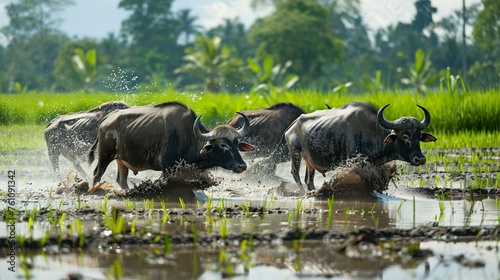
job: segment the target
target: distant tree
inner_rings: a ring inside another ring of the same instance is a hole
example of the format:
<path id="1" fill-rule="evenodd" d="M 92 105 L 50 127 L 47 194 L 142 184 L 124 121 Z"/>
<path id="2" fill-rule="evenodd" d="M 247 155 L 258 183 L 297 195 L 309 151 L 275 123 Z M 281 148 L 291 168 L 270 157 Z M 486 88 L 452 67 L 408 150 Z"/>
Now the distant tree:
<path id="1" fill-rule="evenodd" d="M 212 37 L 217 36 L 221 38 L 223 44 L 235 49 L 238 55 L 243 56 L 252 56 L 254 49 L 248 44 L 247 37 L 247 32 L 243 23 L 241 23 L 240 19 L 237 17 L 233 19 L 227 19 L 221 24 L 216 27 L 211 29 L 207 32 L 207 36 Z"/>
<path id="2" fill-rule="evenodd" d="M 94 62 L 90 62 L 87 66 L 87 53 L 95 52 L 97 48 L 97 42 L 92 39 L 83 39 L 81 40 L 68 42 L 61 47 L 57 57 L 55 60 L 55 67 L 53 73 L 57 80 L 59 88 L 64 91 L 77 90 L 88 87 L 87 89 L 95 82 L 94 77 L 90 72 L 95 72 L 98 65 L 102 65 L 100 57 L 95 55 Z M 75 65 L 76 61 L 75 54 L 83 65 L 79 70 L 77 65 Z M 86 79 L 88 76 L 92 76 L 87 83 Z M 94 71 L 90 69 L 94 67 Z"/>
<path id="3" fill-rule="evenodd" d="M 407 76 L 401 79 L 402 83 L 411 87 L 415 89 L 419 93 L 424 93 L 430 85 L 436 81 L 439 76 L 437 75 L 432 67 L 432 63 L 429 58 L 424 52 L 423 50 L 419 49 L 415 52 L 414 59 L 414 63 L 407 68 Z"/>
<path id="4" fill-rule="evenodd" d="M 130 60 L 129 64 L 139 76 L 143 77 L 147 75 L 148 69 L 158 72 L 170 73 L 180 64 L 182 53 L 182 49 L 177 43 L 180 33 L 179 22 L 171 10 L 172 0 L 121 0 L 118 7 L 131 12 L 130 16 L 122 22 L 122 31 L 130 40 L 130 47 L 129 54 Z"/>
<path id="5" fill-rule="evenodd" d="M 415 17 L 412 22 L 412 24 L 416 30 L 422 32 L 422 31 L 433 23 L 432 15 L 437 12 L 437 9 L 431 5 L 431 1 L 429 0 L 416 0 L 415 5 L 417 12 Z"/>
<path id="6" fill-rule="evenodd" d="M 177 12 L 177 19 L 179 22 L 179 35 L 184 35 L 184 45 L 187 45 L 190 41 L 190 37 L 195 34 L 199 33 L 201 29 L 201 26 L 195 23 L 198 18 L 198 17 L 191 15 L 191 10 L 189 9 L 183 9 Z"/>
<path id="7" fill-rule="evenodd" d="M 432 50 L 432 61 L 437 69 L 444 69 L 449 68 L 452 73 L 460 73 L 460 77 L 464 78 L 467 70 L 467 65 L 468 65 L 478 58 L 473 56 L 476 52 L 477 46 L 465 41 L 466 46 L 465 47 L 471 51 L 467 52 L 464 48 L 463 27 L 464 14 L 462 8 L 454 11 L 436 23 L 436 27 L 440 29 L 440 31 L 444 33 L 440 40 L 439 47 Z M 465 23 L 466 27 L 471 27 L 476 20 L 479 4 L 473 4 L 466 8 L 465 19 Z M 465 51 L 465 62 L 462 60 L 464 59 L 460 54 Z"/>
<path id="8" fill-rule="evenodd" d="M 481 81 L 479 82 L 484 85 L 493 85 L 498 86 L 500 82 L 500 17 L 500 2 L 495 0 L 482 0 L 483 9 L 479 13 L 476 23 L 474 24 L 473 35 L 475 41 L 483 53 L 484 57 L 483 59 L 474 63 L 470 70 L 471 77 Z"/>
<path id="9" fill-rule="evenodd" d="M 233 54 L 233 52 L 229 47 L 222 44 L 220 37 L 216 37 L 210 38 L 204 35 L 196 35 L 194 46 L 185 50 L 186 53 L 183 58 L 184 62 L 182 66 L 175 70 L 176 73 L 190 74 L 203 80 L 203 84 L 207 91 L 212 92 L 217 92 L 221 90 L 222 85 L 229 83 L 234 83 L 241 80 L 241 69 L 243 62 Z"/>
<path id="10" fill-rule="evenodd" d="M 256 91 L 254 92 L 262 91 L 269 94 L 275 92 L 279 94 L 291 88 L 298 82 L 299 78 L 297 75 L 287 73 L 288 69 L 292 64 L 291 60 L 287 62 L 284 65 L 274 64 L 271 55 L 266 55 L 261 63 L 254 59 L 250 58 L 246 59 L 250 69 L 254 75 L 254 85 L 251 91 Z"/>
<path id="11" fill-rule="evenodd" d="M 15 40 L 18 41 L 27 40 L 35 35 L 42 37 L 46 35 L 53 34 L 58 32 L 57 28 L 62 20 L 56 15 L 68 6 L 74 4 L 74 0 L 20 0 L 6 5 L 5 9 L 10 20 L 8 25 L 0 29 L 0 32 L 4 34 L 9 41 Z"/>
<path id="12" fill-rule="evenodd" d="M 260 43 L 260 52 L 259 57 L 269 53 L 277 64 L 283 64 L 290 60 L 293 62 L 290 71 L 303 77 L 310 81 L 314 80 L 323 73 L 323 67 L 327 62 L 337 60 L 340 56 L 342 44 L 329 30 L 328 11 L 315 0 L 283 0 L 276 3 L 275 10 L 272 14 L 256 21 L 249 32 L 249 39 L 255 43 Z"/>
<path id="13" fill-rule="evenodd" d="M 74 2 L 70 0 L 20 0 L 5 6 L 10 24 L 0 29 L 0 32 L 7 38 L 8 42 L 5 52 L 5 68 L 10 70 L 5 74 L 10 85 L 19 84 L 24 88 L 29 90 L 32 89 L 41 90 L 51 88 L 55 78 L 51 75 L 53 70 L 53 63 L 59 48 L 64 42 L 68 40 L 64 34 L 57 29 L 61 20 L 58 15 L 62 10 Z"/>
<path id="14" fill-rule="evenodd" d="M 324 75 L 320 78 L 319 83 L 324 87 L 331 89 L 339 85 L 350 81 L 354 81 L 351 90 L 363 90 L 362 84 L 358 82 L 363 73 L 367 75 L 377 71 L 377 57 L 369 36 L 369 31 L 368 27 L 364 21 L 360 9 L 360 1 L 356 0 L 323 0 L 319 2 L 328 10 L 329 25 L 329 29 L 332 34 L 344 42 L 340 58 L 327 64 Z"/>

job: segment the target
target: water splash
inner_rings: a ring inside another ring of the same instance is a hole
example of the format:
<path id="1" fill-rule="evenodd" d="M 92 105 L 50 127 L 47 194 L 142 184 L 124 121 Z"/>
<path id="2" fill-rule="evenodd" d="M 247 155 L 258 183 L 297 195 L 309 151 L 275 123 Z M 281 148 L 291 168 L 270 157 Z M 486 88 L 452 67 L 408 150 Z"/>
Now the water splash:
<path id="1" fill-rule="evenodd" d="M 139 87 L 139 79 L 137 75 L 135 75 L 133 71 L 128 72 L 118 67 L 117 70 L 113 69 L 108 79 L 104 81 L 105 88 L 106 88 L 113 92 L 131 93 L 137 91 Z"/>

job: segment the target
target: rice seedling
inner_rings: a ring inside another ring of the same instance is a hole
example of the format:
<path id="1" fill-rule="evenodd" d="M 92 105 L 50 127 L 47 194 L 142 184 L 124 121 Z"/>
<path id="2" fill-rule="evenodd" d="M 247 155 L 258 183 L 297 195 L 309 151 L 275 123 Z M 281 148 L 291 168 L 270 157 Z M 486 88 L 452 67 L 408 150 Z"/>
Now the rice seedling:
<path id="1" fill-rule="evenodd" d="M 81 198 L 80 194 L 77 194 L 77 211 L 79 211 L 83 208 L 80 207 L 82 207 L 81 202 Z"/>
<path id="2" fill-rule="evenodd" d="M 83 248 L 85 235 L 84 236 L 83 227 L 83 223 L 81 219 L 76 219 L 75 224 L 76 222 L 77 235 L 78 233 L 79 241 L 79 247 L 82 248 Z"/>
<path id="3" fill-rule="evenodd" d="M 498 213 L 497 214 L 497 221 L 500 226 L 500 200 L 498 197 L 497 199 L 496 197 L 495 202 L 497 206 Z"/>
<path id="4" fill-rule="evenodd" d="M 227 219 L 228 218 L 224 217 L 219 220 L 219 231 L 220 237 L 225 240 L 228 234 Z"/>
<path id="5" fill-rule="evenodd" d="M 122 233 L 125 229 L 125 219 L 120 214 L 117 209 L 113 207 L 111 213 L 111 217 L 106 211 L 105 215 L 105 219 L 106 225 L 109 230 L 111 230 L 112 236 Z"/>
<path id="6" fill-rule="evenodd" d="M 251 216 L 250 207 L 248 199 L 245 199 L 245 203 L 241 205 L 241 207 L 243 211 L 244 212 L 246 217 L 250 217 Z"/>
<path id="7" fill-rule="evenodd" d="M 402 206 L 406 201 L 406 199 L 402 199 L 399 203 L 397 208 L 397 212 L 400 213 L 400 210 Z"/>
<path id="8" fill-rule="evenodd" d="M 50 232 L 49 230 L 46 230 L 43 235 L 41 239 L 40 240 L 40 246 L 43 248 L 47 242 L 49 238 Z"/>
<path id="9" fill-rule="evenodd" d="M 376 203 L 374 203 L 371 208 L 370 213 L 374 214 L 372 213 L 374 213 L 374 209 L 376 205 Z"/>
<path id="10" fill-rule="evenodd" d="M 134 210 L 133 211 L 137 209 L 137 205 L 136 202 L 132 201 L 128 198 L 127 197 L 124 201 L 126 209 L 130 210 Z"/>
<path id="11" fill-rule="evenodd" d="M 289 224 L 291 225 L 293 221 L 293 217 L 294 218 L 293 212 L 290 211 L 288 214 L 288 224 Z"/>
<path id="12" fill-rule="evenodd" d="M 210 194 L 207 198 L 207 202 L 205 204 L 206 209 L 208 213 L 212 213 L 214 207 L 213 202 L 213 198 Z"/>
<path id="13" fill-rule="evenodd" d="M 135 220 L 132 220 L 131 225 L 131 234 L 134 235 L 135 235 L 136 229 L 136 227 L 137 219 L 133 219 Z"/>
<path id="14" fill-rule="evenodd" d="M 63 201 L 64 200 L 60 199 L 58 205 L 57 211 L 60 212 L 61 212 L 63 203 Z"/>
<path id="15" fill-rule="evenodd" d="M 185 210 L 186 208 L 186 206 L 182 197 L 179 197 L 179 201 L 180 203 L 181 209 Z"/>
<path id="16" fill-rule="evenodd" d="M 225 211 L 226 207 L 225 206 L 225 200 L 222 198 L 220 198 L 218 203 L 217 206 L 217 213 L 218 211 L 219 215 L 223 215 Z"/>
<path id="17" fill-rule="evenodd" d="M 169 217 L 169 213 L 167 208 L 166 205 L 165 201 L 161 200 L 163 201 L 160 201 L 160 204 L 162 208 L 163 212 L 162 222 L 164 225 L 167 221 Z"/>
<path id="18" fill-rule="evenodd" d="M 331 227 L 331 223 L 333 219 L 334 199 L 334 195 L 330 196 L 332 197 L 327 198 L 328 211 L 327 220 L 327 229 L 330 229 Z"/>
<path id="19" fill-rule="evenodd" d="M 302 199 L 298 199 L 297 203 L 296 212 L 297 219 L 299 219 L 301 216 L 303 210 L 302 209 Z"/>
<path id="20" fill-rule="evenodd" d="M 100 202 L 98 206 L 99 211 L 103 212 L 101 213 L 106 213 L 108 210 L 108 203 L 109 197 L 110 196 L 106 195 L 105 196 L 103 199 L 102 205 Z"/>
<path id="21" fill-rule="evenodd" d="M 208 215 L 207 217 L 206 215 L 206 222 L 207 228 L 207 232 L 212 233 L 213 231 L 213 227 L 215 222 L 214 221 L 214 217 L 212 215 Z"/>

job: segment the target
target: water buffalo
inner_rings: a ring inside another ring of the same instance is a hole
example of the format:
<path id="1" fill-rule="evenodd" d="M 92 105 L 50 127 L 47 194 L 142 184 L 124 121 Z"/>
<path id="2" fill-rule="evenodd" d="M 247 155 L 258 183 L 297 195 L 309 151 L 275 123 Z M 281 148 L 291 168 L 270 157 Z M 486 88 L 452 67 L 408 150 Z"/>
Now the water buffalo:
<path id="1" fill-rule="evenodd" d="M 267 156 L 273 151 L 274 151 L 284 132 L 288 127 L 296 118 L 305 113 L 301 108 L 291 103 L 282 102 L 269 107 L 262 109 L 242 111 L 242 113 L 250 119 L 250 130 L 244 139 L 246 141 L 256 147 L 255 151 L 249 154 L 252 158 Z M 242 127 L 244 123 L 244 118 L 240 115 L 234 115 L 226 124 L 237 128 Z"/>
<path id="2" fill-rule="evenodd" d="M 428 127 L 431 118 L 429 112 L 423 107 L 419 106 L 423 111 L 425 116 L 422 122 L 412 117 L 403 117 L 393 121 L 388 121 L 383 117 L 383 113 L 388 104 L 378 110 L 370 103 L 360 102 L 351 102 L 338 109 L 321 110 L 308 114 L 301 115 L 287 130 L 284 135 L 284 139 L 288 147 L 292 162 L 291 172 L 296 183 L 302 187 L 299 175 L 300 161 L 304 159 L 306 166 L 305 182 L 308 190 L 314 190 L 314 175 L 316 170 L 324 175 L 327 171 L 335 169 L 349 158 L 357 156 L 365 156 L 369 162 L 375 165 L 381 165 L 393 160 L 400 160 L 408 162 L 414 165 L 423 165 L 427 161 L 420 148 L 420 142 L 436 141 L 434 135 L 420 131 Z"/>
<path id="3" fill-rule="evenodd" d="M 152 106 L 139 106 L 109 114 L 100 124 L 95 142 L 89 151 L 89 164 L 94 161 L 94 153 L 97 147 L 98 163 L 94 171 L 93 185 L 99 182 L 109 164 L 116 159 L 118 166 L 117 181 L 122 189 L 128 189 L 127 180 L 129 168 L 136 175 L 138 171 L 147 170 L 153 170 L 162 171 L 164 176 L 174 171 L 174 167 L 181 161 L 192 164 L 201 169 L 219 166 L 237 173 L 245 171 L 247 166 L 238 151 L 250 151 L 255 148 L 251 145 L 237 140 L 247 134 L 250 128 L 250 122 L 248 118 L 240 113 L 244 118 L 244 124 L 239 130 L 227 125 L 219 125 L 211 131 L 206 130 L 200 123 L 200 116 L 196 117 L 195 113 L 185 105 L 177 102 L 168 102 Z"/>
<path id="4" fill-rule="evenodd" d="M 95 140 L 98 126 L 102 119 L 110 113 L 116 110 L 130 108 L 126 103 L 113 101 L 104 103 L 95 108 L 86 111 L 62 115 L 55 118 L 48 124 L 44 132 L 46 143 L 48 150 L 48 155 L 53 169 L 59 177 L 59 156 L 62 155 L 72 163 L 78 173 L 82 176 L 88 176 L 79 163 L 84 162 L 89 149 Z"/>

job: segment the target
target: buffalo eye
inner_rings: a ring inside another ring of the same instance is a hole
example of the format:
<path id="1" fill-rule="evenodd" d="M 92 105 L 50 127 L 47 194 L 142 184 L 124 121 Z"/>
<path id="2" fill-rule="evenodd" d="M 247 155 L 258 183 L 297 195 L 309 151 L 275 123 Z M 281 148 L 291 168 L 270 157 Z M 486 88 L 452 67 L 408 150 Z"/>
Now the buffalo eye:
<path id="1" fill-rule="evenodd" d="M 219 142 L 219 147 L 224 150 L 228 150 L 230 148 L 228 144 L 223 142 L 221 142 L 220 144 Z"/>

